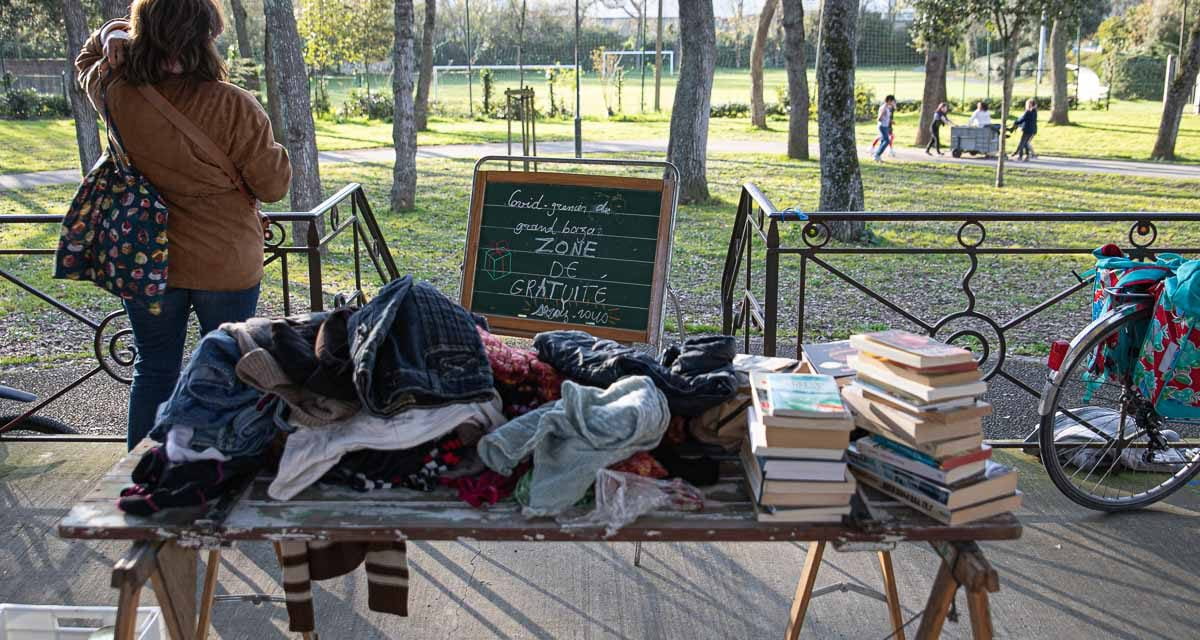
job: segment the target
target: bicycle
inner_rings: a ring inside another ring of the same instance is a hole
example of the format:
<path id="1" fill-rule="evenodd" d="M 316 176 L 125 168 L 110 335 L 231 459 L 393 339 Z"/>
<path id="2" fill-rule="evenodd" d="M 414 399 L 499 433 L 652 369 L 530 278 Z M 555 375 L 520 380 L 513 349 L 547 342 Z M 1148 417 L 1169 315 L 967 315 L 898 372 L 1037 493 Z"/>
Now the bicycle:
<path id="1" fill-rule="evenodd" d="M 1049 363 L 1052 372 L 1041 395 L 1039 437 L 1041 461 L 1054 485 L 1075 503 L 1099 511 L 1115 512 L 1142 508 L 1165 498 L 1189 483 L 1200 471 L 1200 418 L 1174 418 L 1159 411 L 1138 385 L 1138 368 L 1162 285 L 1145 281 L 1097 288 L 1097 298 L 1107 297 L 1105 309 L 1067 345 L 1061 341 L 1052 348 Z"/>
<path id="2" fill-rule="evenodd" d="M 42 435 L 73 435 L 78 433 L 75 429 L 59 421 L 42 416 L 20 413 L 18 414 L 0 414 L 0 437 L 14 431 L 29 431 Z M 15 388 L 0 384 L 0 400 L 24 403 L 32 402 L 38 399 L 34 395 Z"/>

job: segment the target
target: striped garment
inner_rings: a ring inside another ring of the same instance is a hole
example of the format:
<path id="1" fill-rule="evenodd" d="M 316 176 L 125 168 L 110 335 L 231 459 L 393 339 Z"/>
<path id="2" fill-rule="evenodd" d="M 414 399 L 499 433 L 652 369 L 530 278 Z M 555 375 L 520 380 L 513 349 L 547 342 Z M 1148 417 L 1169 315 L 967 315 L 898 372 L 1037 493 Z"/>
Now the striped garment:
<path id="1" fill-rule="evenodd" d="M 283 571 L 283 585 L 292 633 L 315 631 L 314 609 L 312 603 L 311 580 L 324 580 L 345 575 L 353 571 L 365 561 L 368 580 L 368 605 L 372 611 L 407 616 L 408 582 L 409 577 L 405 541 L 374 543 L 363 543 L 313 541 L 309 542 L 280 542 L 277 548 Z"/>

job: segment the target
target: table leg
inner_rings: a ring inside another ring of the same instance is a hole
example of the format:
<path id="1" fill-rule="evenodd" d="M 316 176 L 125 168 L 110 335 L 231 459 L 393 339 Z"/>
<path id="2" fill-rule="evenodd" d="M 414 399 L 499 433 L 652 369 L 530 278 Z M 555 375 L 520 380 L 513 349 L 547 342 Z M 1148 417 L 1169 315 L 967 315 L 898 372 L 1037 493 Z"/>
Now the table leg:
<path id="1" fill-rule="evenodd" d="M 825 547 L 825 541 L 809 543 L 804 566 L 799 581 L 795 597 L 793 602 L 785 635 L 786 640 L 798 640 L 813 590 Z"/>
<path id="2" fill-rule="evenodd" d="M 118 601 L 117 614 L 114 635 L 114 640 L 135 640 L 135 636 L 137 617 L 137 611 L 140 599 L 141 585 L 128 584 L 120 587 Z"/>
<path id="3" fill-rule="evenodd" d="M 206 570 L 200 604 L 199 617 L 195 634 L 195 640 L 206 640 L 210 625 L 214 594 L 217 585 L 220 565 L 220 551 L 215 549 L 209 551 L 206 563 Z"/>
<path id="4" fill-rule="evenodd" d="M 947 615 L 953 602 L 958 586 L 947 563 L 942 561 L 922 616 L 921 623 L 916 633 L 917 640 L 934 640 L 940 636 Z"/>
<path id="5" fill-rule="evenodd" d="M 197 623 L 197 613 L 196 586 L 198 554 L 196 550 L 182 548 L 172 542 L 167 542 L 161 547 L 158 554 L 157 566 L 151 577 L 154 589 L 169 633 L 172 640 L 194 640 Z"/>
<path id="6" fill-rule="evenodd" d="M 890 551 L 878 551 L 880 567 L 884 585 L 884 590 L 886 597 L 893 630 L 893 639 L 898 640 L 905 640 L 903 615 L 898 596 Z"/>
<path id="7" fill-rule="evenodd" d="M 991 640 L 993 636 L 993 630 L 991 621 L 988 592 L 985 590 L 967 591 L 967 599 L 971 622 L 973 638 L 977 640 Z"/>
<path id="8" fill-rule="evenodd" d="M 138 607 L 142 587 L 155 570 L 160 543 L 137 542 L 120 558 L 114 566 L 111 578 L 111 587 L 118 589 L 118 605 L 114 636 L 115 640 L 134 640 L 137 623 Z"/>

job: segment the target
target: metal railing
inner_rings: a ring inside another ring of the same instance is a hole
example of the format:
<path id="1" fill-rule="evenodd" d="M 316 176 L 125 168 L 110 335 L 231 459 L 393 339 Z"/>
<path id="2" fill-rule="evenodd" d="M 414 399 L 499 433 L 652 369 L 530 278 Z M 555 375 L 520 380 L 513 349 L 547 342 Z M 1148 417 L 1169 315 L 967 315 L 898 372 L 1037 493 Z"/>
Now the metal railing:
<path id="1" fill-rule="evenodd" d="M 815 270 L 831 276 L 838 286 L 851 288 L 893 316 L 927 334 L 952 343 L 970 342 L 980 355 L 986 381 L 999 376 L 1036 398 L 1042 393 L 1006 370 L 1010 347 L 1009 334 L 1032 319 L 1092 285 L 1092 275 L 1075 273 L 1072 285 L 1050 293 L 1003 318 L 979 306 L 980 292 L 973 287 L 981 256 L 1069 255 L 1091 258 L 1092 247 L 1050 246 L 1025 247 L 988 243 L 988 223 L 1024 223 L 1046 225 L 1054 223 L 1129 223 L 1127 254 L 1136 259 L 1149 259 L 1161 252 L 1198 255 L 1200 247 L 1157 246 L 1159 223 L 1200 223 L 1200 213 L 1096 212 L 796 212 L 777 209 L 756 185 L 747 182 L 741 191 L 722 276 L 721 293 L 723 332 L 730 335 L 743 334 L 745 350 L 750 351 L 752 335 L 760 331 L 764 355 L 777 355 L 781 333 L 781 259 L 789 258 L 784 273 L 799 273 L 795 282 L 795 348 L 798 355 L 804 342 L 810 304 L 808 293 Z M 829 258 L 840 255 L 879 259 L 889 256 L 959 256 L 968 263 L 958 285 L 962 302 L 961 309 L 933 317 L 916 309 L 913 299 L 902 299 L 868 285 L 845 269 L 831 264 Z M 832 243 L 832 226 L 843 222 L 918 223 L 950 223 L 958 226 L 953 242 L 946 246 L 864 246 Z M 800 246 L 787 246 L 781 239 L 789 228 L 800 224 Z M 1089 304 L 1077 296 L 1070 304 Z"/>
<path id="2" fill-rule="evenodd" d="M 361 185 L 351 182 L 310 211 L 266 213 L 269 222 L 264 239 L 264 267 L 279 264 L 284 315 L 293 314 L 292 287 L 289 276 L 296 256 L 305 260 L 308 279 L 308 310 L 319 311 L 325 308 L 327 295 L 324 288 L 325 257 L 334 241 L 349 232 L 354 280 L 353 289 L 328 296 L 335 306 L 365 302 L 362 253 L 365 252 L 380 281 L 386 283 L 400 275 Z M 0 435 L 69 393 L 101 371 L 120 383 L 128 384 L 133 380 L 129 373 L 136 354 L 131 342 L 132 329 L 117 329 L 117 321 L 126 314 L 113 299 L 115 310 L 98 319 L 85 310 L 78 309 L 39 289 L 9 270 L 0 269 L 0 277 L 89 329 L 92 335 L 91 350 L 97 364 L 87 372 L 61 387 L 21 415 L 0 426 Z M 10 225 L 61 224 L 62 216 L 53 214 L 31 214 L 27 215 L 0 215 L 0 231 Z M 34 247 L 30 248 L 0 248 L 0 256 L 54 256 L 55 248 Z M 302 243 L 288 243 L 288 227 L 286 223 L 301 223 L 295 227 L 304 229 Z M 117 438 L 71 437 L 86 440 L 124 440 L 124 436 Z"/>

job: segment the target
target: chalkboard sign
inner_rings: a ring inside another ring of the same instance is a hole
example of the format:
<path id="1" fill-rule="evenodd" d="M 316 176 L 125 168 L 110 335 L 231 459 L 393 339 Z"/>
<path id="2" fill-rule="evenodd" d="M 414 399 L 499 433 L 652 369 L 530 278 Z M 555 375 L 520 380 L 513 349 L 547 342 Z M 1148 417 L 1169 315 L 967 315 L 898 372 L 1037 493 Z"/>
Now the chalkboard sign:
<path id="1" fill-rule="evenodd" d="M 499 333 L 528 336 L 541 331 L 578 328 L 597 336 L 630 342 L 655 342 L 660 330 L 673 215 L 673 182 L 662 180 L 562 173 L 482 171 L 476 173 L 469 225 L 461 303 L 474 312 L 484 315 Z"/>

